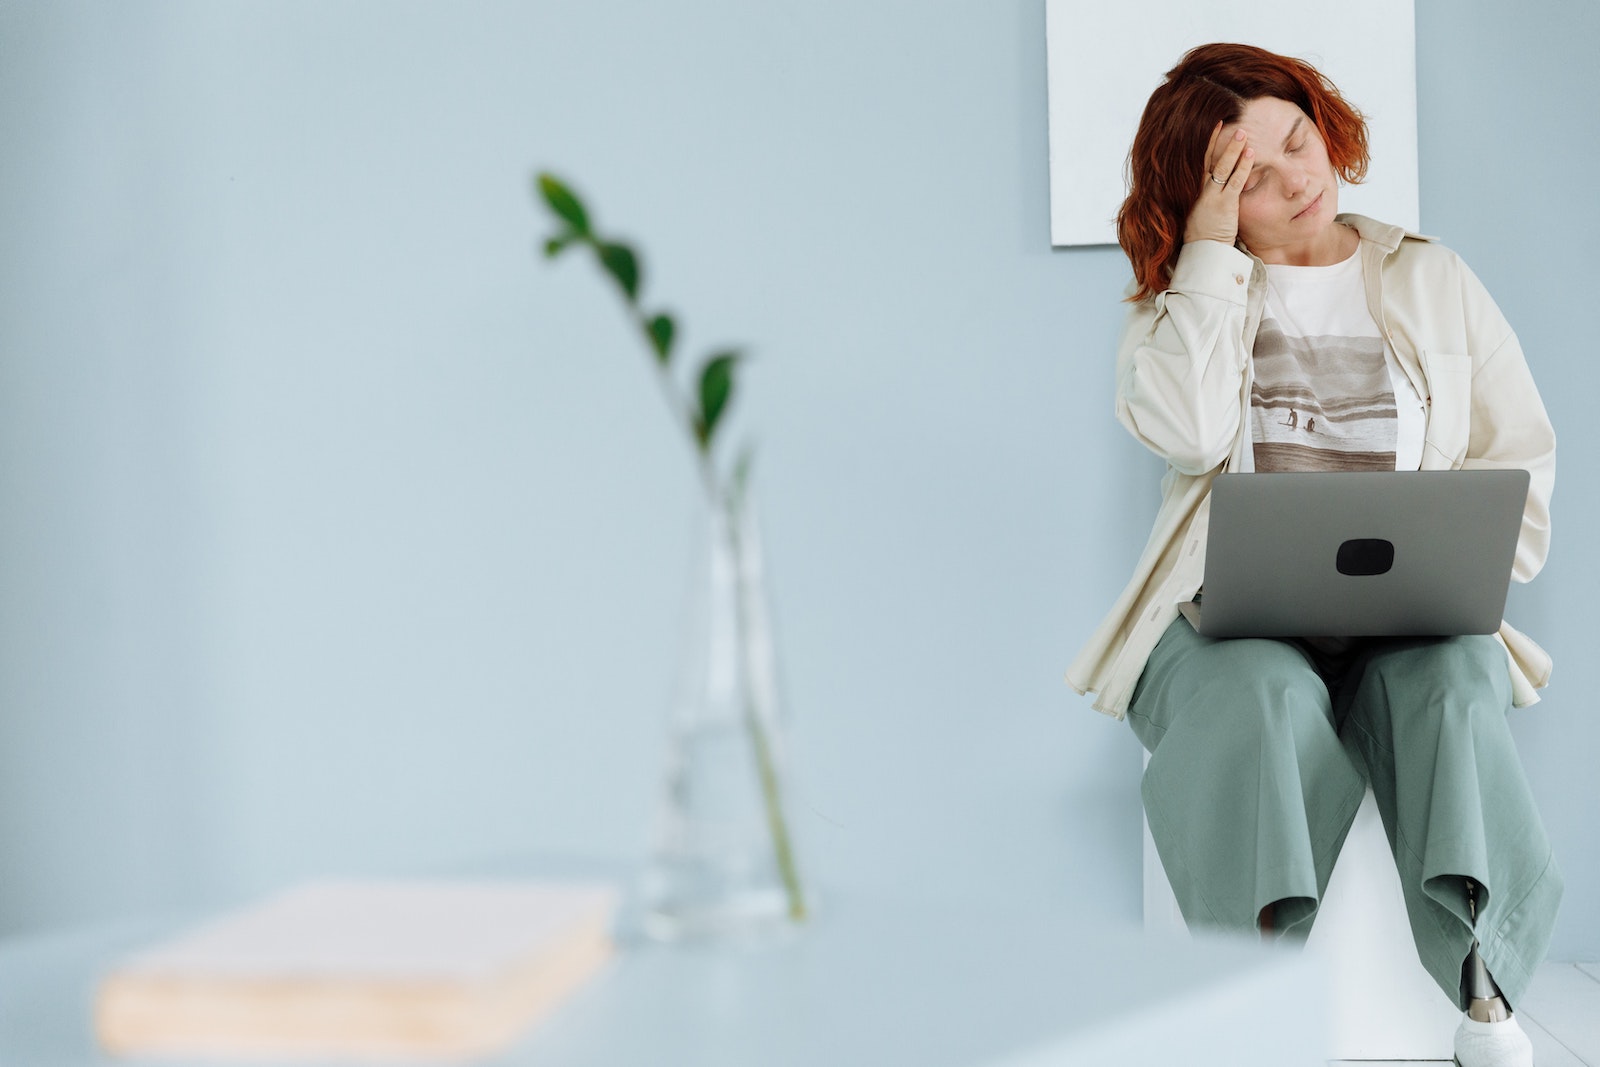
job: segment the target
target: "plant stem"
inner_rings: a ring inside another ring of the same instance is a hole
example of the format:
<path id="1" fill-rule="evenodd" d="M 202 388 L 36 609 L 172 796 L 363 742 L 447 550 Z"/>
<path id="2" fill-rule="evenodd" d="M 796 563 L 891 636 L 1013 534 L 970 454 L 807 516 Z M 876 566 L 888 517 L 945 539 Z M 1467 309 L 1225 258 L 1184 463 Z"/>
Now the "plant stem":
<path id="1" fill-rule="evenodd" d="M 724 492 L 709 445 L 698 437 L 691 407 L 676 392 L 666 362 L 656 360 L 657 379 L 668 404 L 685 425 L 696 444 L 697 469 L 710 506 L 723 511 L 734 566 L 736 635 L 737 639 L 745 721 L 756 758 L 765 813 L 777 863 L 788 899 L 790 920 L 803 922 L 808 913 L 784 811 L 775 757 L 761 713 L 750 670 L 749 593 L 745 547 L 741 533 L 744 503 L 741 485 Z M 634 319 L 649 341 L 648 319 L 636 304 L 630 306 Z"/>
<path id="2" fill-rule="evenodd" d="M 768 826 L 779 870 L 788 898 L 790 919 L 796 922 L 805 921 L 807 910 L 783 807 L 775 758 L 761 714 L 759 699 L 751 676 L 747 560 L 742 532 L 743 500 L 738 495 L 715 503 L 725 509 L 725 523 L 734 565 L 736 635 L 740 660 L 744 669 L 740 672 L 745 719 L 755 753 Z"/>
<path id="3" fill-rule="evenodd" d="M 678 392 L 675 388 L 668 364 L 659 359 L 654 360 L 657 382 L 670 409 L 686 430 L 691 440 L 695 441 L 704 467 L 709 465 L 708 449 L 699 443 L 695 420 L 691 406 Z M 645 336 L 647 344 L 653 345 L 646 314 L 635 304 L 630 304 L 629 309 L 636 324 Z M 715 485 L 714 469 L 707 488 L 714 489 Z"/>
<path id="4" fill-rule="evenodd" d="M 761 700 L 751 676 L 750 595 L 746 550 L 742 534 L 744 514 L 744 489 L 738 468 L 731 478 L 732 486 L 724 487 L 711 452 L 709 429 L 702 435 L 693 404 L 675 388 L 668 359 L 658 351 L 649 318 L 639 304 L 631 285 L 624 285 L 622 294 L 629 312 L 653 353 L 658 384 L 674 417 L 681 421 L 696 445 L 697 470 L 710 507 L 719 514 L 724 526 L 733 563 L 736 637 L 739 660 L 744 717 L 755 755 L 767 822 L 779 870 L 788 899 L 790 920 L 800 922 L 807 917 L 807 908 L 783 807 L 776 756 L 763 719 Z M 600 239 L 585 228 L 575 238 L 588 245 L 607 271 Z"/>

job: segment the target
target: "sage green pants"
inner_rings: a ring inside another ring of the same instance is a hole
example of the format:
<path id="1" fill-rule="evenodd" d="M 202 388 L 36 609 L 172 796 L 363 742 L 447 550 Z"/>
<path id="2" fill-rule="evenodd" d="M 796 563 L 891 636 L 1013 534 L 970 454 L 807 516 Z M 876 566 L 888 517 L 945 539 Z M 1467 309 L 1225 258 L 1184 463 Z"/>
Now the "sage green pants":
<path id="1" fill-rule="evenodd" d="M 1443 991 L 1464 1009 L 1463 965 L 1474 939 L 1466 879 L 1478 882 L 1476 931 L 1482 958 L 1514 1008 L 1548 948 L 1563 885 L 1505 719 L 1511 700 L 1506 651 L 1492 636 L 1373 639 L 1331 656 L 1300 640 L 1204 638 L 1180 617 L 1163 635 L 1136 688 L 1127 718 L 1151 756 L 1141 788 L 1152 835 L 1187 924 L 1254 931 L 1261 910 L 1275 904 L 1274 928 L 1281 936 L 1302 937 L 1309 931 L 1340 848 L 1370 782 L 1394 855 L 1419 958 Z"/>

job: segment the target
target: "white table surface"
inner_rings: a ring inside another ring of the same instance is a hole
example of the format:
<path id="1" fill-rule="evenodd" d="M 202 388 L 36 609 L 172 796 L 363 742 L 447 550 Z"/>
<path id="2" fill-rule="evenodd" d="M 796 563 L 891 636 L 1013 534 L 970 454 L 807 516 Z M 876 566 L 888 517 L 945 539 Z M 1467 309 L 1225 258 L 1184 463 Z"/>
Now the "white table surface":
<path id="1" fill-rule="evenodd" d="M 625 941 L 617 960 L 508 1052 L 483 1062 L 530 1067 L 688 1067 L 898 1067 L 1050 1067 L 1070 1063 L 1167 1064 L 1284 1067 L 1323 1063 L 1322 974 L 1313 958 L 1239 942 L 1160 943 L 1133 929 L 1086 928 L 1070 914 L 1029 914 L 1019 910 L 900 899 L 829 898 L 811 928 L 783 943 L 751 951 Z M 95 1049 L 89 1011 L 96 977 L 121 954 L 171 934 L 197 917 L 126 923 L 0 940 L 0 1063 L 9 1067 L 76 1067 L 120 1063 Z"/>

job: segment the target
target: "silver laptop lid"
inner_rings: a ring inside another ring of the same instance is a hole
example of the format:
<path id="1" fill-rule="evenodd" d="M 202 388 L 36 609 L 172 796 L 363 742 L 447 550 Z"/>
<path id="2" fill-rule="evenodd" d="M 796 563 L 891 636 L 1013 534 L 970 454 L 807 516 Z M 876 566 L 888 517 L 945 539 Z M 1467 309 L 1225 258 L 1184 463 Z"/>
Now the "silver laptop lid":
<path id="1" fill-rule="evenodd" d="M 1262 473 L 1219 475 L 1213 482 L 1202 602 L 1197 612 L 1184 612 L 1206 636 L 1372 636 L 1477 634 L 1495 632 L 1501 623 L 1530 477 L 1523 470 L 1468 470 L 1464 471 Z"/>

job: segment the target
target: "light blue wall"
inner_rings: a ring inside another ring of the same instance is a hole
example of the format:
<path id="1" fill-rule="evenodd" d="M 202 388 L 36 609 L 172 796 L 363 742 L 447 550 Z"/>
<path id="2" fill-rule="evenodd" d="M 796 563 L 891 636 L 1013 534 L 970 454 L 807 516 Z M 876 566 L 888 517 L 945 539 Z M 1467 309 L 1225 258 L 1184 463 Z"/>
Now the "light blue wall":
<path id="1" fill-rule="evenodd" d="M 530 174 L 555 167 L 647 251 L 648 296 L 681 312 L 690 350 L 743 341 L 754 349 L 739 421 L 761 446 L 758 478 L 792 713 L 803 839 L 823 887 L 1052 902 L 1127 921 L 1138 914 L 1138 746 L 1061 683 L 1063 667 L 1126 576 L 1154 510 L 1159 469 L 1111 420 L 1111 349 L 1127 265 L 1115 248 L 1053 252 L 1048 245 L 1043 8 L 1041 0 L 573 3 L 0 3 L 0 836 L 0 931 L 232 900 L 314 873 L 438 870 L 530 853 L 639 856 L 652 809 L 689 545 L 689 465 L 609 292 L 586 263 L 544 263 Z M 1540 583 L 1516 594 L 1512 615 L 1557 655 L 1556 687 L 1514 726 L 1569 875 L 1557 956 L 1600 958 L 1592 606 L 1597 485 L 1588 411 L 1600 388 L 1585 316 L 1594 288 L 1598 10 L 1591 2 L 1521 6 L 1418 0 L 1422 223 L 1465 253 L 1518 327 L 1564 442 L 1556 550 Z"/>

